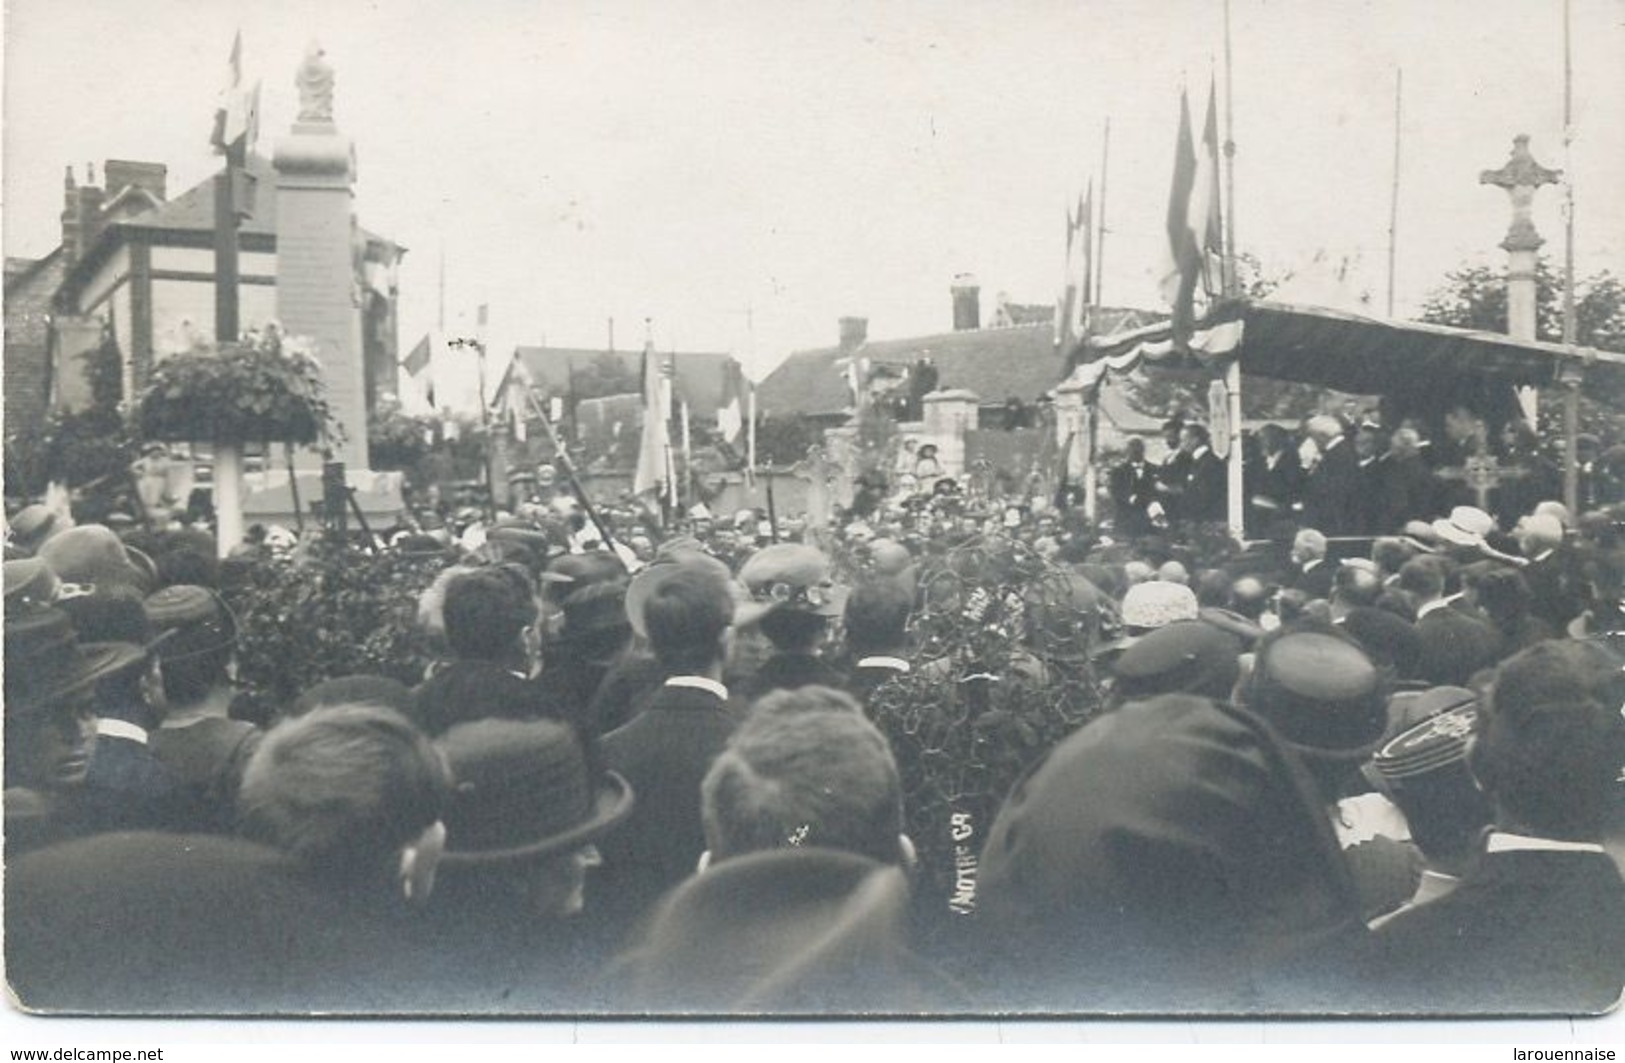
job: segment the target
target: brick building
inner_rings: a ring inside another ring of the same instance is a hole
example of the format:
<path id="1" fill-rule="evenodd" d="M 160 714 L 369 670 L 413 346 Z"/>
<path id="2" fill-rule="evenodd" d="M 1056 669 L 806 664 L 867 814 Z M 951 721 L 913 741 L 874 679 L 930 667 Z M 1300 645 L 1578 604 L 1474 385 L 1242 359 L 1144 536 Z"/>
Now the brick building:
<path id="1" fill-rule="evenodd" d="M 36 428 L 53 405 L 76 405 L 86 394 L 80 356 L 98 347 L 107 333 L 115 339 L 123 358 L 125 395 L 134 395 L 156 360 L 214 339 L 214 182 L 212 177 L 171 199 L 166 196 L 167 167 L 156 163 L 108 160 L 99 186 L 92 171 L 80 185 L 70 169 L 65 180 L 61 245 L 39 260 L 6 260 L 4 398 L 8 436 Z M 360 313 L 368 410 L 396 389 L 398 264 L 405 249 L 358 226 L 351 233 L 355 301 Z M 277 177 L 269 159 L 250 154 L 239 235 L 239 314 L 243 330 L 264 326 L 277 317 Z"/>

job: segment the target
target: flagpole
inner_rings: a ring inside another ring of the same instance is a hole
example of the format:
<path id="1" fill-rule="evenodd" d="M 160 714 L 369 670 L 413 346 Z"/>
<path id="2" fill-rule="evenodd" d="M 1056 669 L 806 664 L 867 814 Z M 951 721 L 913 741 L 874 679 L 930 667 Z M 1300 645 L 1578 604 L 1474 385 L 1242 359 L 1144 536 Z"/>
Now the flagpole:
<path id="1" fill-rule="evenodd" d="M 1574 185 L 1571 146 L 1573 138 L 1572 93 L 1571 8 L 1570 0 L 1564 0 L 1563 10 L 1564 106 L 1564 169 L 1565 261 L 1564 272 L 1563 343 L 1571 353 L 1577 341 L 1577 325 L 1574 292 Z M 1579 383 L 1577 379 L 1564 388 L 1564 431 L 1566 460 L 1564 464 L 1564 501 L 1571 513 L 1578 513 L 1578 468 L 1577 453 L 1579 410 Z"/>
<path id="2" fill-rule="evenodd" d="M 1223 146 L 1225 156 L 1226 188 L 1223 210 L 1225 231 L 1225 268 L 1224 289 L 1230 298 L 1239 298 L 1241 293 L 1236 264 L 1234 158 L 1235 154 L 1233 107 L 1233 77 L 1230 0 L 1224 0 L 1224 42 L 1226 77 L 1225 108 L 1225 140 Z"/>
<path id="3" fill-rule="evenodd" d="M 1105 120 L 1103 138 L 1101 173 L 1101 194 L 1098 211 L 1098 230 L 1096 236 L 1097 249 L 1093 266 L 1095 277 L 1094 303 L 1097 309 L 1103 306 L 1103 268 L 1106 231 L 1106 195 L 1111 121 L 1109 115 Z"/>
<path id="4" fill-rule="evenodd" d="M 1388 249 L 1387 315 L 1391 320 L 1394 316 L 1397 241 L 1397 222 L 1400 180 L 1401 146 L 1401 129 L 1403 69 L 1399 68 L 1396 72 L 1394 134 L 1394 152 Z"/>

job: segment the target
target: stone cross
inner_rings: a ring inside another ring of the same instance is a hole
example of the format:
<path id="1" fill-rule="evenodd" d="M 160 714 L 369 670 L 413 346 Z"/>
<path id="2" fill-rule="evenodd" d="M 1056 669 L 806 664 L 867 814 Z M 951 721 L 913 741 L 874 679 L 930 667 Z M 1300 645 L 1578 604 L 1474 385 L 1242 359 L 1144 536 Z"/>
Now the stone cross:
<path id="1" fill-rule="evenodd" d="M 1544 242 L 1534 227 L 1531 217 L 1533 195 L 1540 186 L 1558 182 L 1562 172 L 1547 169 L 1536 162 L 1529 151 L 1529 135 L 1521 134 L 1514 138 L 1514 146 L 1508 162 L 1498 170 L 1485 170 L 1480 173 L 1480 184 L 1499 186 L 1508 192 L 1512 208 L 1512 220 L 1508 231 L 1500 246 L 1508 252 L 1507 334 L 1518 340 L 1531 341 L 1536 339 L 1536 253 Z M 1533 389 L 1519 389 L 1519 401 L 1531 426 L 1535 423 L 1535 397 Z"/>

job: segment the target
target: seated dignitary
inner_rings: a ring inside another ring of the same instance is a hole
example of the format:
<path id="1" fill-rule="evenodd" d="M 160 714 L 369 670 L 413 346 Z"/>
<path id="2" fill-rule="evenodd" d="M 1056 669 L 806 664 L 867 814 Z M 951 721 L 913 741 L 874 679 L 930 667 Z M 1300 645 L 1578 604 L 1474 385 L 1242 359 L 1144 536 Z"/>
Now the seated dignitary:
<path id="1" fill-rule="evenodd" d="M 602 738 L 604 764 L 629 781 L 639 801 L 623 827 L 604 841 L 599 910 L 591 913 L 595 923 L 607 922 L 612 932 L 626 929 L 653 901 L 692 872 L 706 846 L 700 813 L 700 783 L 737 724 L 743 709 L 720 680 L 732 630 L 735 603 L 726 580 L 718 572 L 696 567 L 675 566 L 647 591 L 642 610 L 649 641 L 669 675 L 636 718 Z"/>
<path id="2" fill-rule="evenodd" d="M 444 832 L 440 816 L 450 788 L 441 757 L 403 717 L 387 710 L 349 705 L 319 711 L 275 727 L 249 760 L 240 800 L 251 841 L 215 835 L 134 832 L 99 835 L 40 850 L 7 869 L 7 973 L 26 1006 L 48 1010 L 174 1014 L 376 1013 L 422 1006 L 403 991 L 415 933 L 408 902 L 423 901 L 431 890 Z"/>
<path id="3" fill-rule="evenodd" d="M 948 1009 L 964 1004 L 960 991 L 910 950 L 908 868 L 914 853 L 903 831 L 899 775 L 887 741 L 848 695 L 818 686 L 770 694 L 756 703 L 704 779 L 703 806 L 707 850 L 702 869 L 663 901 L 614 976 L 640 1008 L 674 1012 L 890 1013 Z"/>
<path id="4" fill-rule="evenodd" d="M 1595 645 L 1546 641 L 1511 658 L 1499 669 L 1468 758 L 1469 767 L 1494 806 L 1494 824 L 1477 863 L 1448 895 L 1398 915 L 1377 930 L 1379 968 L 1371 980 L 1385 1007 L 1438 1013 L 1596 1013 L 1616 1006 L 1625 987 L 1625 882 L 1599 842 L 1617 805 L 1620 770 L 1625 760 L 1625 720 L 1618 711 L 1622 695 L 1618 660 Z"/>
<path id="5" fill-rule="evenodd" d="M 1191 695 L 1166 693 L 1100 716 L 1064 740 L 1012 791 L 990 829 L 978 872 L 978 918 L 1001 1007 L 1049 1011 L 1129 1009 L 1184 1013 L 1321 1010 L 1337 997 L 1340 963 L 1365 937 L 1352 880 L 1311 782 L 1271 728 L 1250 713 Z"/>
<path id="6" fill-rule="evenodd" d="M 610 772 L 594 777 L 580 739 L 567 725 L 555 720 L 517 721 L 489 719 L 457 725 L 437 740 L 457 786 L 446 816 L 447 846 L 428 911 L 430 922 L 424 941 L 429 953 L 423 966 L 425 1002 L 455 1013 L 601 1010 L 606 1003 L 589 995 L 602 961 L 576 923 L 586 904 L 589 871 L 602 863 L 595 842 L 624 819 L 633 807 L 633 795 L 625 780 Z"/>

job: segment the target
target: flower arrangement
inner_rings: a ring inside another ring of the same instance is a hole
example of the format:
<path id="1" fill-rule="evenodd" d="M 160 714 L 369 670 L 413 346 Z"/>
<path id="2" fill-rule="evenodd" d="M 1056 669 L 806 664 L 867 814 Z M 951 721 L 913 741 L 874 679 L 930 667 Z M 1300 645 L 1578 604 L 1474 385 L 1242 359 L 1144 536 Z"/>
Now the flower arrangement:
<path id="1" fill-rule="evenodd" d="M 228 443 L 279 441 L 304 445 L 319 443 L 340 433 L 328 405 L 320 368 L 307 344 L 271 326 L 230 343 L 200 346 L 157 362 L 135 408 L 136 429 L 143 438 L 176 442 L 205 441 Z"/>

